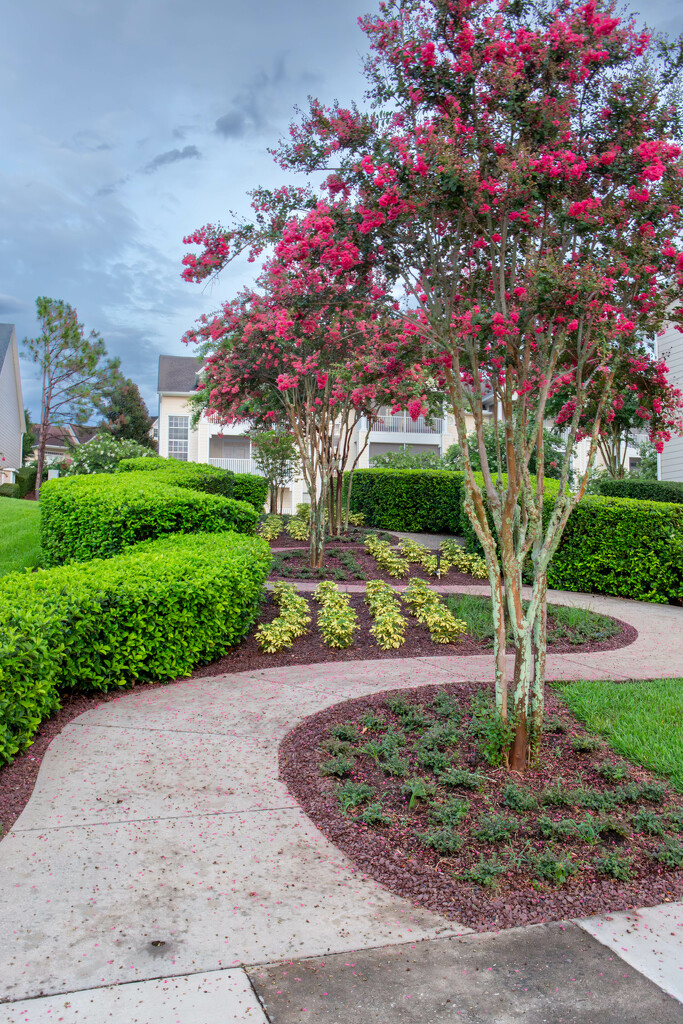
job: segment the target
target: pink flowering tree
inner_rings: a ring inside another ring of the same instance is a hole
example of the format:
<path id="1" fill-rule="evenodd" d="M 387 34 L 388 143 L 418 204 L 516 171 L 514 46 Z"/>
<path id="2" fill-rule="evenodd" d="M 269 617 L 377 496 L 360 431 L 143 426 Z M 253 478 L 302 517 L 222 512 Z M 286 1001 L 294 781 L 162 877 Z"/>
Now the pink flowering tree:
<path id="1" fill-rule="evenodd" d="M 637 443 L 636 434 L 647 433 L 648 438 L 660 452 L 663 444 L 674 434 L 683 434 L 683 394 L 668 381 L 668 367 L 644 348 L 623 360 L 619 375 L 614 382 L 611 406 L 601 418 L 597 441 L 597 447 L 609 475 L 616 479 L 623 478 L 628 447 Z M 558 390 L 549 402 L 549 411 L 554 415 L 559 426 L 571 420 L 576 406 L 576 398 L 571 387 L 565 386 Z M 587 396 L 583 406 L 577 440 L 591 435 L 602 390 L 589 384 Z"/>
<path id="2" fill-rule="evenodd" d="M 374 262 L 354 241 L 349 209 L 341 203 L 316 202 L 304 215 L 283 220 L 274 217 L 276 245 L 258 281 L 259 290 L 246 290 L 188 333 L 185 340 L 200 345 L 205 359 L 203 383 L 196 400 L 197 407 L 226 421 L 249 420 L 258 427 L 283 426 L 295 440 L 311 502 L 311 567 L 322 565 L 326 508 L 330 532 L 339 534 L 348 522 L 349 485 L 345 508 L 342 501 L 344 469 L 350 470 L 351 478 L 369 436 L 353 451 L 354 436 L 362 418 L 372 422 L 387 402 L 397 409 L 407 407 L 415 418 L 426 410 L 424 371 L 419 362 L 419 342 L 405 336 Z M 205 251 L 185 264 L 199 278 L 218 272 L 240 249 L 243 238 L 224 232 L 219 261 L 214 261 L 217 233 L 211 229 L 209 262 Z M 269 239 L 270 223 L 256 245 L 261 249 Z"/>
<path id="3" fill-rule="evenodd" d="M 571 512 L 585 492 L 587 474 L 570 490 L 570 458 L 578 436 L 590 438 L 590 468 L 606 424 L 625 396 L 640 338 L 654 336 L 668 319 L 683 324 L 681 307 L 668 312 L 683 284 L 681 118 L 675 91 L 676 60 L 603 0 L 544 2 L 517 0 L 385 0 L 378 14 L 360 20 L 374 52 L 368 66 L 375 106 L 371 114 L 313 103 L 277 154 L 284 167 L 327 174 L 326 190 L 358 204 L 359 232 L 372 240 L 388 278 L 405 286 L 404 334 L 418 337 L 431 354 L 432 371 L 453 408 L 462 452 L 467 514 L 484 551 L 492 590 L 497 714 L 510 740 L 509 765 L 520 772 L 530 761 L 542 728 L 546 655 L 546 572 Z M 557 493 L 544 488 L 544 424 L 553 395 L 564 390 L 570 395 L 562 416 L 566 440 Z M 483 441 L 487 407 L 503 434 L 497 457 L 490 459 Z M 474 474 L 466 441 L 468 414 L 474 419 L 482 473 Z M 636 381 L 642 415 L 656 417 L 656 395 Z M 522 568 L 530 571 L 532 582 L 527 606 L 522 599 Z M 506 630 L 513 638 L 514 664 L 506 663 Z M 661 422 L 653 434 L 660 446 L 671 426 Z M 536 477 L 528 469 L 534 453 Z"/>

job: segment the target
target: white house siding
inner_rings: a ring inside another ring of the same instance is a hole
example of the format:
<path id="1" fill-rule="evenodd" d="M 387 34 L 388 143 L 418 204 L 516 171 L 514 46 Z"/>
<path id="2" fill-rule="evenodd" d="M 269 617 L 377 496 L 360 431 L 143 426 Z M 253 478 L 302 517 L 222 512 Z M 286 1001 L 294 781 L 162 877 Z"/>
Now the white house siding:
<path id="1" fill-rule="evenodd" d="M 683 390 L 683 336 L 671 324 L 657 342 L 658 355 L 665 360 L 670 370 L 669 379 L 673 385 Z M 683 482 L 683 437 L 673 437 L 665 446 L 659 460 L 660 465 L 659 476 L 660 480 Z"/>
<path id="2" fill-rule="evenodd" d="M 22 436 L 25 431 L 25 426 L 16 333 L 13 325 L 2 324 L 0 329 L 9 329 L 9 342 L 5 351 L 5 356 L 0 369 L 0 451 L 6 461 L 0 463 L 0 473 L 4 472 L 6 479 L 10 479 L 6 471 L 22 468 Z"/>

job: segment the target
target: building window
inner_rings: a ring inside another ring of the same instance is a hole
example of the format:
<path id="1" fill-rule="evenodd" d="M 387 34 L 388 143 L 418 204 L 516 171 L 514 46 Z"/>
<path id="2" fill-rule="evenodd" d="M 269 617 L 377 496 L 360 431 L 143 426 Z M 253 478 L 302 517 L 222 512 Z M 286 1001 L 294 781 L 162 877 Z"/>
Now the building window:
<path id="1" fill-rule="evenodd" d="M 169 457 L 184 461 L 188 461 L 188 432 L 189 418 L 181 416 L 168 416 L 168 453 Z"/>

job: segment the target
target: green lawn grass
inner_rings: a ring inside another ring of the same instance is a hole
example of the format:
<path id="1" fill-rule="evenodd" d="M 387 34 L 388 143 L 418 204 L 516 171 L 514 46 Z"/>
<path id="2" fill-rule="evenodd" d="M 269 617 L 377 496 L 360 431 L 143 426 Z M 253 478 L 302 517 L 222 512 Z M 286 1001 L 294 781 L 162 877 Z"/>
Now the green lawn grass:
<path id="1" fill-rule="evenodd" d="M 40 505 L 36 502 L 0 497 L 0 576 L 26 568 L 31 568 L 42 564 L 42 554 L 40 545 L 39 528 Z"/>
<path id="2" fill-rule="evenodd" d="M 620 628 L 616 622 L 610 618 L 583 608 L 548 605 L 548 643 L 566 640 L 578 644 L 606 639 L 618 633 Z M 459 594 L 448 596 L 445 601 L 455 617 L 466 622 L 468 634 L 481 641 L 493 643 L 494 633 L 490 599 L 474 595 Z M 508 642 L 512 640 L 511 629 L 508 633 Z"/>
<path id="3" fill-rule="evenodd" d="M 618 683 L 599 681 L 582 681 L 552 685 L 572 711 L 590 730 L 603 735 L 614 750 L 636 763 L 668 777 L 677 790 L 683 791 L 683 678 L 671 678 L 659 680 Z"/>

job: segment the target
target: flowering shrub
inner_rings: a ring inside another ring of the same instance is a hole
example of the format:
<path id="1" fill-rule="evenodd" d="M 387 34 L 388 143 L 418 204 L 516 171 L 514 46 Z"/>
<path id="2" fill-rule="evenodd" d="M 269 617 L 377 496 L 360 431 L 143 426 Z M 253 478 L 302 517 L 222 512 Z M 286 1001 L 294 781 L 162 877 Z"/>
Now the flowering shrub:
<path id="1" fill-rule="evenodd" d="M 98 473 L 113 473 L 121 460 L 131 458 L 155 457 L 155 453 L 131 439 L 117 439 L 107 432 L 102 432 L 73 450 L 61 464 L 60 471 L 64 475 L 74 475 Z"/>
<path id="2" fill-rule="evenodd" d="M 380 569 L 384 570 L 391 576 L 397 578 L 405 577 L 408 573 L 409 569 L 408 562 L 395 553 L 391 548 L 388 542 L 384 541 L 380 541 L 376 535 L 372 534 L 366 538 L 364 545 L 368 553 L 372 555 Z"/>
<path id="3" fill-rule="evenodd" d="M 259 625 L 256 631 L 256 639 L 258 644 L 265 653 L 276 653 L 292 646 L 293 641 L 307 632 L 311 619 L 307 601 L 299 595 L 293 585 L 280 582 L 276 582 L 273 589 L 273 596 L 280 609 L 280 615 L 270 623 Z"/>
<path id="4" fill-rule="evenodd" d="M 320 583 L 314 593 L 314 599 L 321 604 L 317 622 L 318 628 L 325 643 L 332 648 L 347 648 L 352 644 L 355 634 L 359 628 L 358 618 L 350 603 L 349 598 L 341 593 L 337 585 L 328 581 Z"/>
<path id="5" fill-rule="evenodd" d="M 467 629 L 466 622 L 456 619 L 425 581 L 417 578 L 411 578 L 404 599 L 419 622 L 427 626 L 434 641 L 443 644 L 456 642 Z"/>
<path id="6" fill-rule="evenodd" d="M 380 580 L 369 580 L 366 587 L 366 603 L 375 622 L 370 631 L 377 641 L 379 647 L 384 650 L 397 649 L 405 643 L 405 619 L 401 613 L 396 591 L 388 584 Z"/>

